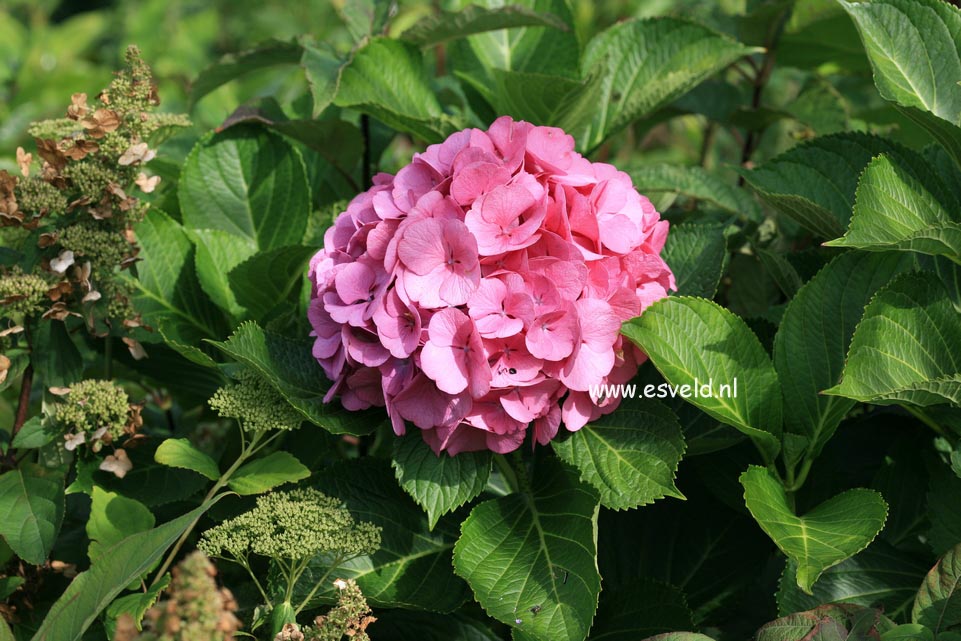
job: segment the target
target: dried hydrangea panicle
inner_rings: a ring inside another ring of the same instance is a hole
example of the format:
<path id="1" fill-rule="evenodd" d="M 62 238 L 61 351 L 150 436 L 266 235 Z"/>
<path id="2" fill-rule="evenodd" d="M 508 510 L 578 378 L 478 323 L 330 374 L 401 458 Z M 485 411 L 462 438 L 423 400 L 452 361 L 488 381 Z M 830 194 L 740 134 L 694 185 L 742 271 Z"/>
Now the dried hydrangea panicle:
<path id="1" fill-rule="evenodd" d="M 254 372 L 245 369 L 240 372 L 236 381 L 219 388 L 209 401 L 210 406 L 223 418 L 236 418 L 246 432 L 262 432 L 274 430 L 290 430 L 299 428 L 303 420 L 299 412 L 287 403 L 273 387 Z"/>
<path id="2" fill-rule="evenodd" d="M 77 383 L 68 388 L 51 388 L 51 392 L 60 397 L 53 407 L 52 417 L 64 431 L 65 449 L 74 450 L 81 446 L 87 446 L 91 452 L 100 452 L 105 445 L 115 445 L 122 436 L 134 436 L 142 425 L 141 411 L 142 405 L 132 403 L 124 389 L 106 380 L 88 379 Z M 123 477 L 134 467 L 127 453 L 123 448 L 117 448 L 100 463 L 99 469 L 110 472 L 119 478 Z"/>
<path id="3" fill-rule="evenodd" d="M 144 616 L 144 631 L 138 635 L 132 618 L 118 623 L 114 641 L 229 641 L 235 638 L 235 633 L 243 626 L 236 616 L 237 604 L 229 589 L 218 587 L 215 579 L 217 572 L 211 561 L 200 552 L 193 552 L 175 567 L 167 599 L 153 606 Z"/>

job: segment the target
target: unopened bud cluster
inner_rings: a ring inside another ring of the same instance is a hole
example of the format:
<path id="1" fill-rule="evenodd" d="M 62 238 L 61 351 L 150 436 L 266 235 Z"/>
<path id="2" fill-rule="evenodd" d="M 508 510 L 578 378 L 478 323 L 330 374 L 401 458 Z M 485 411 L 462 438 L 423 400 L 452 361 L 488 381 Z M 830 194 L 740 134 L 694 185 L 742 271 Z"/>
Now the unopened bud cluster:
<path id="1" fill-rule="evenodd" d="M 243 370 L 236 381 L 218 389 L 209 401 L 210 406 L 222 417 L 238 419 L 243 428 L 249 432 L 256 432 L 272 430 L 291 430 L 299 427 L 303 420 L 299 413 L 283 399 L 273 387 L 256 374 L 248 370 Z"/>
<path id="2" fill-rule="evenodd" d="M 54 407 L 53 416 L 57 423 L 65 431 L 66 448 L 71 451 L 84 443 L 93 451 L 98 452 L 106 444 L 111 444 L 125 435 L 133 435 L 141 425 L 140 406 L 131 404 L 127 393 L 120 387 L 109 381 L 90 379 L 79 382 L 66 389 L 56 389 L 61 397 Z"/>

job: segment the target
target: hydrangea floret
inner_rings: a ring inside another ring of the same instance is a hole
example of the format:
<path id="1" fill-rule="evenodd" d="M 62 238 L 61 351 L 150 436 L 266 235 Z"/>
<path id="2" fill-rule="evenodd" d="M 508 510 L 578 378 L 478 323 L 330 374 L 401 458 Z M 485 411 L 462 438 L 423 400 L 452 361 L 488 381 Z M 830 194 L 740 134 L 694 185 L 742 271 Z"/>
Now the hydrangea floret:
<path id="1" fill-rule="evenodd" d="M 435 451 L 457 452 L 488 449 L 502 453 L 518 449 L 531 427 L 535 440 L 544 445 L 556 436 L 561 422 L 572 431 L 616 408 L 620 399 L 592 396 L 595 386 L 627 382 L 646 357 L 620 335 L 620 325 L 675 288 L 673 273 L 659 256 L 669 229 L 649 200 L 636 191 L 629 176 L 608 164 L 590 162 L 574 151 L 574 139 L 559 128 L 536 126 L 502 116 L 486 131 L 466 129 L 416 155 L 397 175 L 377 174 L 372 188 L 354 198 L 325 235 L 323 249 L 311 260 L 309 272 L 313 287 L 309 316 L 315 339 L 313 353 L 333 383 L 325 400 L 338 396 L 348 410 L 384 405 L 398 436 L 412 422 Z"/>

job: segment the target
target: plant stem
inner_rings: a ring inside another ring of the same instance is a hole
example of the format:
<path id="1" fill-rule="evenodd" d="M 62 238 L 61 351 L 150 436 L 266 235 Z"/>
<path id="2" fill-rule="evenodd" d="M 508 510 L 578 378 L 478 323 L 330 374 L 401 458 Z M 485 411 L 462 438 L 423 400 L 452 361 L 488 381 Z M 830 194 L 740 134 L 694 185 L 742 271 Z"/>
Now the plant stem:
<path id="1" fill-rule="evenodd" d="M 32 363 L 27 366 L 24 372 L 21 382 L 17 411 L 14 424 L 12 428 L 10 436 L 11 440 L 15 437 L 20 429 L 26 421 L 28 412 L 32 388 L 34 371 Z"/>
<path id="2" fill-rule="evenodd" d="M 330 575 L 344 560 L 344 556 L 338 556 L 321 578 L 314 586 L 307 596 L 295 610 L 295 614 L 298 614 L 307 606 L 318 590 L 326 581 Z"/>
<path id="3" fill-rule="evenodd" d="M 494 454 L 493 460 L 501 474 L 505 479 L 510 488 L 515 492 L 519 492 L 520 490 L 519 482 L 515 471 L 503 454 Z"/>
<path id="4" fill-rule="evenodd" d="M 263 432 L 257 432 L 230 467 L 225 471 L 206 495 L 200 504 L 204 504 L 211 500 L 227 483 L 240 466 L 264 445 L 277 436 L 277 434 L 273 435 L 262 444 L 260 442 Z M 152 581 L 151 585 L 155 585 L 170 567 L 173 561 L 199 521 L 201 514 L 191 523 L 176 542 Z M 241 426 L 241 435 L 243 439 L 243 430 Z"/>

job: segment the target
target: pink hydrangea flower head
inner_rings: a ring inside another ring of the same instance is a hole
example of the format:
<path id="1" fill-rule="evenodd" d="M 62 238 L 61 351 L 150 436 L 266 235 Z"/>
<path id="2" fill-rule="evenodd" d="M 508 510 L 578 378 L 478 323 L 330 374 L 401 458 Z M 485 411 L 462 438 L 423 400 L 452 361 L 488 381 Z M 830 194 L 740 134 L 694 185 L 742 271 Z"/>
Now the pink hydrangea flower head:
<path id="1" fill-rule="evenodd" d="M 592 389 L 630 380 L 646 357 L 619 334 L 620 325 L 675 288 L 674 274 L 659 256 L 669 229 L 649 200 L 635 190 L 628 175 L 607 164 L 590 162 L 575 151 L 574 139 L 563 131 L 501 117 L 486 131 L 466 129 L 416 155 L 396 176 L 377 174 L 370 189 L 354 198 L 325 235 L 325 245 L 310 262 L 311 301 L 308 314 L 314 340 L 313 354 L 333 383 L 325 400 L 339 396 L 347 410 L 384 406 L 398 436 L 414 425 L 437 454 L 489 449 L 502 454 L 518 448 L 528 438 L 543 445 L 555 438 L 562 425 L 571 432 L 616 409 L 619 399 L 594 397 Z"/>

